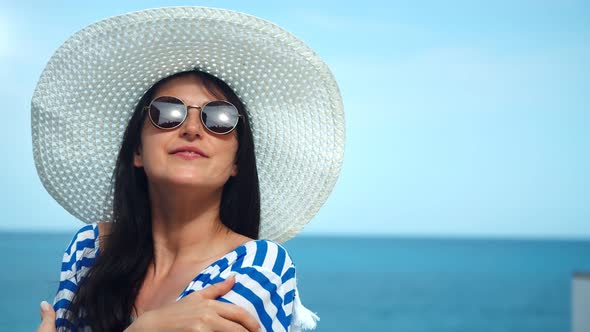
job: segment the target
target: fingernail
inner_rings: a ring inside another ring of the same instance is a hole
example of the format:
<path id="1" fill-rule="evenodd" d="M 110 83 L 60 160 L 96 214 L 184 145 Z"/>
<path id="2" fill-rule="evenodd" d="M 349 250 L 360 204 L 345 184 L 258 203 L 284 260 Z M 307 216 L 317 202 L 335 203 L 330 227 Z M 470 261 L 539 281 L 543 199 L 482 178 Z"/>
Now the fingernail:
<path id="1" fill-rule="evenodd" d="M 47 301 L 43 301 L 40 303 L 41 311 L 46 312 L 50 311 L 51 307 L 51 306 Z"/>

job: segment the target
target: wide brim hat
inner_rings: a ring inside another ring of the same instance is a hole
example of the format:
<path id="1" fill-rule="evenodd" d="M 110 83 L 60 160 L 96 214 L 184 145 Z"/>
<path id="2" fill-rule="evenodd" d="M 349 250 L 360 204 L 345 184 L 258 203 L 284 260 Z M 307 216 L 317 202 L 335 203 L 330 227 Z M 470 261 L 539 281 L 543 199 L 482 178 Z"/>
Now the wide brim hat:
<path id="1" fill-rule="evenodd" d="M 41 75 L 32 99 L 32 132 L 34 160 L 41 182 L 53 198 L 75 217 L 87 223 L 110 221 L 112 217 L 112 174 L 126 125 L 142 95 L 156 82 L 172 74 L 197 68 L 221 79 L 234 89 L 247 108 L 253 131 L 261 194 L 261 218 L 260 237 L 280 242 L 290 239 L 303 229 L 324 203 L 334 186 L 342 166 L 345 134 L 343 106 L 337 83 L 326 64 L 304 42 L 275 24 L 253 16 L 229 10 L 199 7 L 171 7 L 145 10 L 108 18 L 93 24 L 72 35 L 52 56 Z"/>

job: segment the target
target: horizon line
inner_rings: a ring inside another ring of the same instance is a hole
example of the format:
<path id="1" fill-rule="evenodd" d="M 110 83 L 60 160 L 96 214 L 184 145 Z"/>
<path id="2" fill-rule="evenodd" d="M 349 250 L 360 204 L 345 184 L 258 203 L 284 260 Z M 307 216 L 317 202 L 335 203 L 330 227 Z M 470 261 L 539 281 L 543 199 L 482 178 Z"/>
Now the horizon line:
<path id="1" fill-rule="evenodd" d="M 398 239 L 402 240 L 407 239 L 440 240 L 496 240 L 519 241 L 574 241 L 581 242 L 590 241 L 590 235 L 581 235 L 577 236 L 571 235 L 547 235 L 533 234 L 529 235 L 517 234 L 492 234 L 476 233 L 472 234 L 458 233 L 424 233 L 364 232 L 336 232 L 314 231 L 304 231 L 297 235 L 298 238 L 339 238 L 343 239 L 347 238 L 362 239 Z M 64 235 L 73 234 L 78 231 L 75 227 L 71 230 L 61 228 L 59 229 L 39 229 L 17 228 L 6 228 L 0 227 L 0 234 L 11 234 Z"/>

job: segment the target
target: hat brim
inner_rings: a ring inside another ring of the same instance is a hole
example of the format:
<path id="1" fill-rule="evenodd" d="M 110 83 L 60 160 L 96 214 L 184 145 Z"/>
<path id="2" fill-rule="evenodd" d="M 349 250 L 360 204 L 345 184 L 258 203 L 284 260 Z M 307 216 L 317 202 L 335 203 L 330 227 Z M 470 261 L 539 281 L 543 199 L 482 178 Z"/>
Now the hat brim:
<path id="1" fill-rule="evenodd" d="M 112 207 L 111 177 L 125 127 L 139 99 L 157 81 L 174 73 L 198 68 L 223 80 L 234 90 L 246 106 L 253 130 L 261 194 L 261 220 L 260 237 L 280 242 L 290 239 L 304 227 L 324 203 L 334 186 L 342 165 L 344 149 L 344 117 L 342 101 L 336 82 L 326 64 L 303 42 L 277 25 L 253 16 L 228 10 L 199 7 L 171 7 L 145 10 L 105 19 L 89 26 L 71 36 L 52 56 L 41 76 L 32 99 L 32 124 L 34 160 L 42 183 L 59 204 L 76 217 L 87 223 L 109 221 Z"/>

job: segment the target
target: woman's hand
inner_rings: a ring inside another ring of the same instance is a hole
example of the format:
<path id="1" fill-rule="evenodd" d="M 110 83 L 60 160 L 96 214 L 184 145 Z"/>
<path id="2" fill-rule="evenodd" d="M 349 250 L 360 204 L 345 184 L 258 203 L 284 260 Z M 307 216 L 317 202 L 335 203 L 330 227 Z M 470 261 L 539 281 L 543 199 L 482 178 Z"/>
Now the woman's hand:
<path id="1" fill-rule="evenodd" d="M 146 312 L 125 330 L 126 332 L 145 331 L 193 331 L 206 332 L 229 331 L 255 332 L 259 331 L 260 327 L 256 319 L 249 314 L 246 310 L 236 305 L 215 300 L 230 291 L 236 281 L 233 277 L 189 295 L 177 302 L 151 311 Z"/>
<path id="2" fill-rule="evenodd" d="M 57 332 L 55 324 L 56 314 L 53 308 L 50 304 L 45 301 L 42 301 L 40 307 L 41 305 L 41 314 L 42 322 L 36 332 Z"/>
<path id="3" fill-rule="evenodd" d="M 146 331 L 193 331 L 206 332 L 229 331 L 258 332 L 260 328 L 258 321 L 242 308 L 236 305 L 215 300 L 230 291 L 236 280 L 232 277 L 223 282 L 218 283 L 189 295 L 177 302 L 145 313 L 126 329 L 125 332 Z M 45 301 L 41 303 L 41 315 L 42 321 L 37 332 L 57 332 L 55 325 L 56 314 L 52 306 Z"/>

